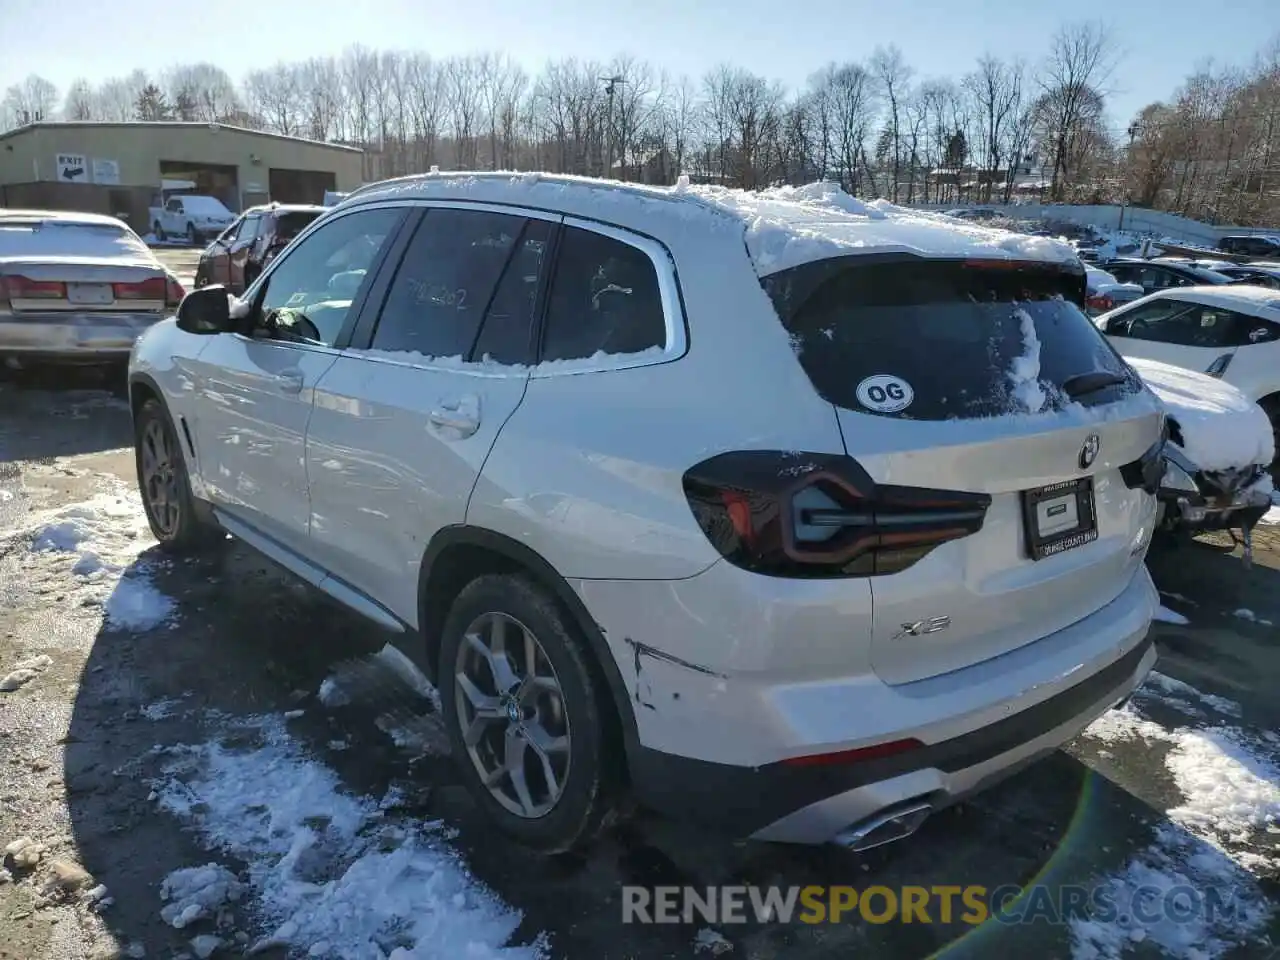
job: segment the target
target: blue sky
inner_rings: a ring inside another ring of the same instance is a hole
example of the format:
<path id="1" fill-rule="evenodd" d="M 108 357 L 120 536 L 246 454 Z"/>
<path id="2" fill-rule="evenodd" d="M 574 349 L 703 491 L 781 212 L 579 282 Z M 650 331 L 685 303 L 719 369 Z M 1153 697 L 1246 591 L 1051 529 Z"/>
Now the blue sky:
<path id="1" fill-rule="evenodd" d="M 605 59 L 626 51 L 671 71 L 695 76 L 726 60 L 795 87 L 823 62 L 867 57 L 877 44 L 897 43 L 920 76 L 960 76 L 983 51 L 1035 60 L 1043 54 L 1050 34 L 1065 19 L 1097 19 L 1108 25 L 1121 53 L 1112 83 L 1111 118 L 1120 127 L 1145 103 L 1168 96 L 1193 67 L 1207 60 L 1244 64 L 1251 60 L 1261 44 L 1280 33 L 1280 0 L 1233 0 L 1217 6 L 1198 0 L 1076 0 L 1064 4 L 1033 0 L 705 0 L 370 0 L 340 5 L 332 0 L 266 0 L 226 5 L 176 4 L 171 0 L 102 0 L 65 6 L 46 0 L 0 0 L 1 88 L 35 71 L 64 88 L 77 74 L 96 80 L 141 66 L 153 71 L 178 61 L 211 60 L 238 78 L 246 71 L 278 60 L 337 53 L 352 42 L 380 48 L 422 49 L 439 56 L 488 50 L 506 51 L 532 71 L 549 58 Z"/>

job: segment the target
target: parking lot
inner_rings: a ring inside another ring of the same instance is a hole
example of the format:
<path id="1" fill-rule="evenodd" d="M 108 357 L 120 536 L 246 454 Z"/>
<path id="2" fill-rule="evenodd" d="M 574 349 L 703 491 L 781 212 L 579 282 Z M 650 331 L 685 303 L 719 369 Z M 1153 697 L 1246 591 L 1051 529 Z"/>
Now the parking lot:
<path id="1" fill-rule="evenodd" d="M 1166 605 L 1190 622 L 1155 624 L 1159 671 L 1126 707 L 1108 714 L 1069 747 L 970 802 L 935 816 L 910 840 L 866 853 L 734 842 L 637 812 L 583 856 L 542 860 L 488 833 L 455 774 L 429 701 L 377 654 L 386 638 L 238 544 L 207 559 L 176 564 L 151 549 L 136 498 L 129 412 L 119 393 L 69 375 L 46 373 L 0 384 L 0 677 L 27 663 L 17 689 L 0 694 L 0 847 L 10 844 L 0 885 L 0 957 L 30 959 L 128 956 L 288 956 L 286 924 L 313 930 L 312 956 L 783 957 L 1266 957 L 1278 955 L 1280 888 L 1280 653 L 1280 526 L 1260 527 L 1252 569 L 1227 538 L 1154 549 L 1149 562 Z M 1114 919 L 968 924 L 958 916 L 871 923 L 854 911 L 839 923 L 623 924 L 623 886 L 693 886 L 1026 887 L 1110 889 L 1120 907 Z M 1219 890 L 1234 912 L 1137 919 L 1124 890 Z M 162 883 L 176 870 L 209 864 L 234 874 L 237 896 L 194 893 L 176 915 L 184 893 Z M 189 288 L 198 251 L 172 247 L 160 255 Z"/>

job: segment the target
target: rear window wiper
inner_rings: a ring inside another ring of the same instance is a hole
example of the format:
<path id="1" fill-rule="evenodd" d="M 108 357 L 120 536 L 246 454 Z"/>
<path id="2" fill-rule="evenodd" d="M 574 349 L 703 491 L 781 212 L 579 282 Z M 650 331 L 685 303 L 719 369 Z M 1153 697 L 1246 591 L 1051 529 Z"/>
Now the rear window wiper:
<path id="1" fill-rule="evenodd" d="M 1122 385 L 1128 382 L 1126 377 L 1115 372 L 1098 370 L 1075 375 L 1067 378 L 1062 384 L 1062 389 L 1068 396 L 1075 398 L 1096 392 L 1110 386 Z"/>

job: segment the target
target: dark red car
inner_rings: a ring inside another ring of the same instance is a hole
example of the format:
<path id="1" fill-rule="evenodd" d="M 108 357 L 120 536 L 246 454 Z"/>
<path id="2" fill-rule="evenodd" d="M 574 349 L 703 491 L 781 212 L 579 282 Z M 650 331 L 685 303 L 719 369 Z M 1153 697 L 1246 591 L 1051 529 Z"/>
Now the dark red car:
<path id="1" fill-rule="evenodd" d="M 231 292 L 240 294 L 249 286 L 271 260 L 303 229 L 326 210 L 323 206 L 278 204 L 250 207 L 204 250 L 198 263 L 194 283 L 197 288 L 213 284 L 222 284 Z"/>

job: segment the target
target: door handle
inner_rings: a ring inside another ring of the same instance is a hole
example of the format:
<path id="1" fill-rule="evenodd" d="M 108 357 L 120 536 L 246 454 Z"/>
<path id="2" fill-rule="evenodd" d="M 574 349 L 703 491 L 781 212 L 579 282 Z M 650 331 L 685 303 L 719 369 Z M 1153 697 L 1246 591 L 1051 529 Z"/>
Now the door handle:
<path id="1" fill-rule="evenodd" d="M 283 392 L 294 394 L 300 393 L 302 389 L 304 381 L 303 374 L 299 371 L 287 371 L 276 375 L 275 380 L 277 387 Z"/>

